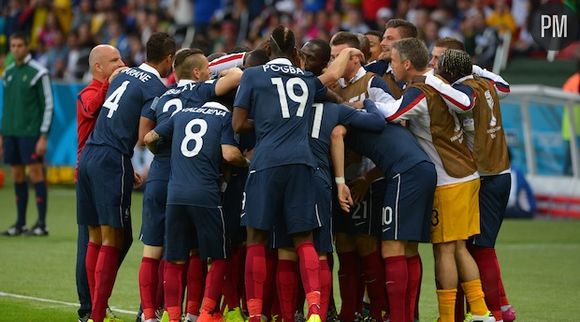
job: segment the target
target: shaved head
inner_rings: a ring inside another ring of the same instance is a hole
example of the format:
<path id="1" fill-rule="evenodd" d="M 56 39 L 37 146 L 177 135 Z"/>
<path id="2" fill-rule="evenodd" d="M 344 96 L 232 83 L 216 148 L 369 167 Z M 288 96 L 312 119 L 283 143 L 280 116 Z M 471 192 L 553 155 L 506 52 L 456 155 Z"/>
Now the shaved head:
<path id="1" fill-rule="evenodd" d="M 121 58 L 120 52 L 114 47 L 109 45 L 102 44 L 94 47 L 91 51 L 89 55 L 89 65 L 94 78 L 101 80 L 109 78 L 109 77 L 117 68 L 125 66 Z"/>

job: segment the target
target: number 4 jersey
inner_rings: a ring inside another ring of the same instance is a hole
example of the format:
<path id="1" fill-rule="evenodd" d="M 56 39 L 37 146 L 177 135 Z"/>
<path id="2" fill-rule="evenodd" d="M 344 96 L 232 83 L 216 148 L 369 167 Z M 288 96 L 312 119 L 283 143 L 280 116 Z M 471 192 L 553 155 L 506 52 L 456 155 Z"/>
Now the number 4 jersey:
<path id="1" fill-rule="evenodd" d="M 137 141 L 138 135 L 139 120 L 143 110 L 148 109 L 156 97 L 162 95 L 167 89 L 161 80 L 159 73 L 152 67 L 146 64 L 142 64 L 138 67 L 126 69 L 121 72 L 110 84 L 106 99 L 100 112 L 93 132 L 87 141 L 87 145 L 104 145 L 109 146 L 117 150 L 124 155 L 132 156 L 134 147 Z"/>
<path id="2" fill-rule="evenodd" d="M 155 130 L 161 137 L 166 138 L 172 137 L 171 154 L 171 171 L 168 186 L 167 204 L 187 205 L 213 208 L 219 206 L 219 178 L 222 155 L 221 145 L 232 145 L 237 146 L 231 123 L 231 112 L 224 106 L 215 102 L 208 102 L 200 107 L 185 108 L 163 123 L 158 125 Z"/>
<path id="3" fill-rule="evenodd" d="M 253 119 L 256 133 L 256 147 L 249 170 L 261 170 L 273 167 L 292 164 L 305 164 L 315 167 L 315 162 L 309 144 L 309 126 L 311 122 L 312 105 L 315 100 L 320 101 L 326 93 L 326 89 L 318 79 L 311 73 L 292 65 L 288 59 L 280 58 L 271 61 L 265 65 L 249 68 L 244 71 L 234 103 L 234 107 L 247 109 L 249 117 Z"/>

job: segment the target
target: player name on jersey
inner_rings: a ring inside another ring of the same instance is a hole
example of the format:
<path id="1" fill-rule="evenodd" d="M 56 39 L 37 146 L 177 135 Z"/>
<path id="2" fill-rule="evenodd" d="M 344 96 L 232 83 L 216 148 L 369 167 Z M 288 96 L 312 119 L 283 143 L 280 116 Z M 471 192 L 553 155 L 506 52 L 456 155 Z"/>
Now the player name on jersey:
<path id="1" fill-rule="evenodd" d="M 301 69 L 297 67 L 289 65 L 288 65 L 267 64 L 262 66 L 264 72 L 266 72 L 270 70 L 274 72 L 281 72 L 285 73 L 301 75 L 305 75 L 305 72 Z"/>
<path id="2" fill-rule="evenodd" d="M 121 72 L 124 73 L 129 76 L 133 77 L 140 80 L 140 81 L 144 83 L 150 80 L 152 76 L 151 74 L 137 69 L 131 68 L 125 70 Z"/>

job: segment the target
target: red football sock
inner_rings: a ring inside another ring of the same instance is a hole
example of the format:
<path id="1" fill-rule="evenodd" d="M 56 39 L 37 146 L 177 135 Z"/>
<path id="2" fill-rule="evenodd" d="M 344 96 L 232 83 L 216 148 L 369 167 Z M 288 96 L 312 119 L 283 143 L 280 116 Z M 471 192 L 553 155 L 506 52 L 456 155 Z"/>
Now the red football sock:
<path id="1" fill-rule="evenodd" d="M 277 293 L 275 283 L 276 276 L 277 256 L 277 252 L 271 251 L 266 251 L 266 279 L 264 283 L 263 299 L 262 314 L 266 316 L 271 316 L 272 312 L 272 306 Z"/>
<path id="2" fill-rule="evenodd" d="M 377 320 L 381 320 L 382 316 L 382 310 L 384 310 L 386 306 L 385 289 L 385 279 L 383 263 L 379 253 L 376 251 L 363 258 L 363 264 L 366 288 L 370 301 L 371 306 L 370 309 L 370 315 Z M 406 261 L 405 263 L 405 273 L 406 271 Z M 406 288 L 406 279 L 405 281 L 405 290 Z"/>
<path id="3" fill-rule="evenodd" d="M 283 321 L 294 321 L 294 313 L 296 309 L 298 286 L 298 265 L 295 261 L 287 260 L 278 260 L 276 275 L 276 283 L 278 298 L 280 305 L 281 317 Z"/>
<path id="4" fill-rule="evenodd" d="M 155 309 L 159 308 L 164 307 L 164 293 L 163 289 L 164 289 L 163 283 L 164 277 L 164 270 L 166 261 L 162 259 L 159 261 L 158 272 L 157 285 L 155 298 L 155 302 L 157 306 Z"/>
<path id="5" fill-rule="evenodd" d="M 407 289 L 406 304 L 408 308 L 407 315 L 407 321 L 413 321 L 418 319 L 418 303 L 421 285 L 422 265 L 420 255 L 410 257 L 406 258 L 407 263 L 408 279 Z"/>
<path id="6" fill-rule="evenodd" d="M 463 322 L 465 318 L 466 307 L 465 302 L 465 295 L 463 289 L 460 287 L 458 287 L 457 290 L 455 304 L 455 322 Z"/>
<path id="7" fill-rule="evenodd" d="M 91 318 L 96 322 L 101 322 L 104 318 L 107 304 L 113 288 L 118 268 L 118 263 L 120 250 L 111 246 L 102 245 L 100 249 L 95 271 L 95 284 L 94 297 L 92 300 L 92 307 Z"/>
<path id="8" fill-rule="evenodd" d="M 183 288 L 183 276 L 185 269 L 185 264 L 177 264 L 169 262 L 165 262 L 164 279 L 164 298 L 165 306 L 169 314 L 169 318 L 171 321 L 175 320 L 180 321 L 181 317 L 181 308 Z"/>
<path id="9" fill-rule="evenodd" d="M 240 272 L 243 272 L 242 259 L 243 261 L 242 252 L 242 246 L 237 246 L 233 248 L 232 247 L 231 256 L 228 260 L 228 263 L 226 273 L 226 281 L 223 288 L 224 302 L 230 310 L 240 306 L 240 297 L 238 288 Z"/>
<path id="10" fill-rule="evenodd" d="M 260 321 L 263 303 L 264 285 L 266 278 L 266 250 L 264 245 L 258 244 L 247 245 L 247 252 L 245 264 L 245 286 L 248 310 L 250 321 Z"/>
<path id="11" fill-rule="evenodd" d="M 87 277 L 88 281 L 91 300 L 94 298 L 95 282 L 95 271 L 99 253 L 100 251 L 101 245 L 96 244 L 89 241 L 87 249 L 85 260 L 85 264 Z"/>
<path id="12" fill-rule="evenodd" d="M 200 308 L 202 300 L 203 294 L 204 284 L 204 262 L 200 259 L 199 255 L 191 255 L 188 262 L 187 275 L 187 297 L 186 312 L 193 315 L 200 316 Z"/>
<path id="13" fill-rule="evenodd" d="M 499 287 L 500 277 L 499 265 L 496 265 L 497 261 L 497 256 L 494 248 L 471 246 L 470 251 L 479 269 L 482 286 L 485 296 L 485 301 L 489 310 L 493 313 L 495 317 L 501 319 L 501 299 Z"/>
<path id="14" fill-rule="evenodd" d="M 390 312 L 389 318 L 393 322 L 403 322 L 407 321 L 406 316 L 408 313 L 408 305 L 406 304 L 408 280 L 407 261 L 405 255 L 401 256 L 394 256 L 385 258 L 384 260 L 386 287 L 388 297 Z"/>
<path id="15" fill-rule="evenodd" d="M 139 273 L 139 284 L 141 303 L 145 319 L 147 320 L 156 318 L 155 311 L 158 306 L 156 300 L 158 281 L 158 273 L 160 262 L 159 260 L 147 257 L 143 257 L 141 263 Z"/>
<path id="16" fill-rule="evenodd" d="M 218 302 L 221 296 L 221 291 L 223 287 L 225 274 L 226 270 L 226 259 L 213 259 L 209 271 L 206 278 L 205 289 L 204 297 L 202 305 L 202 310 L 206 312 L 211 313 L 215 310 L 217 302 Z"/>
<path id="17" fill-rule="evenodd" d="M 319 314 L 320 308 L 320 282 L 319 277 L 320 271 L 318 254 L 317 254 L 312 242 L 303 242 L 295 248 L 299 259 L 299 265 L 302 282 L 306 296 L 308 308 L 308 317 L 312 314 Z"/>
<path id="18" fill-rule="evenodd" d="M 500 298 L 500 307 L 510 305 L 509 301 L 506 294 L 503 282 L 501 275 L 501 272 L 498 259 L 497 260 L 497 255 L 493 258 L 495 259 L 494 263 L 496 267 L 496 269 L 499 275 L 498 282 L 498 290 Z"/>
<path id="19" fill-rule="evenodd" d="M 332 279 L 332 273 L 328 264 L 328 262 L 325 258 L 325 260 L 320 260 L 320 274 L 319 276 L 321 288 L 321 298 L 320 315 L 323 322 L 327 321 L 326 320 L 331 295 L 332 295 L 331 291 Z"/>
<path id="20" fill-rule="evenodd" d="M 337 253 L 339 258 L 339 272 L 338 270 L 339 285 L 342 302 L 339 318 L 340 321 L 352 321 L 358 306 L 357 304 L 358 300 L 358 290 L 359 272 L 358 268 L 359 258 L 357 253 L 353 251 L 354 252 L 345 252 Z"/>

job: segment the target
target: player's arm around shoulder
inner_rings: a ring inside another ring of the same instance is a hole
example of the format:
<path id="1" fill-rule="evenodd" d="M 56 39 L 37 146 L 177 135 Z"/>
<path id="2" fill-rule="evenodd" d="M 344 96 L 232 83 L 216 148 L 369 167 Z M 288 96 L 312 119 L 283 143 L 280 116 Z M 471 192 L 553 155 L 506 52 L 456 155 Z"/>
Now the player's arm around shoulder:
<path id="1" fill-rule="evenodd" d="M 488 80 L 493 84 L 499 99 L 503 99 L 509 95 L 511 91 L 509 83 L 499 75 L 482 68 L 476 65 L 473 65 L 473 74 Z"/>
<path id="2" fill-rule="evenodd" d="M 239 148 L 233 145 L 227 144 L 222 144 L 221 146 L 223 159 L 230 164 L 239 167 L 249 167 L 249 162 L 243 155 Z"/>
<path id="3" fill-rule="evenodd" d="M 449 84 L 439 77 L 428 73 L 425 78 L 425 83 L 435 89 L 441 96 L 450 109 L 458 113 L 464 113 L 469 111 L 474 108 L 476 98 L 475 91 L 470 87 L 466 85 L 459 80 L 452 85 Z"/>
<path id="4" fill-rule="evenodd" d="M 232 68 L 221 72 L 220 77 L 216 82 L 215 88 L 215 92 L 216 96 L 220 96 L 224 95 L 239 86 L 243 73 L 241 69 L 237 68 Z"/>

